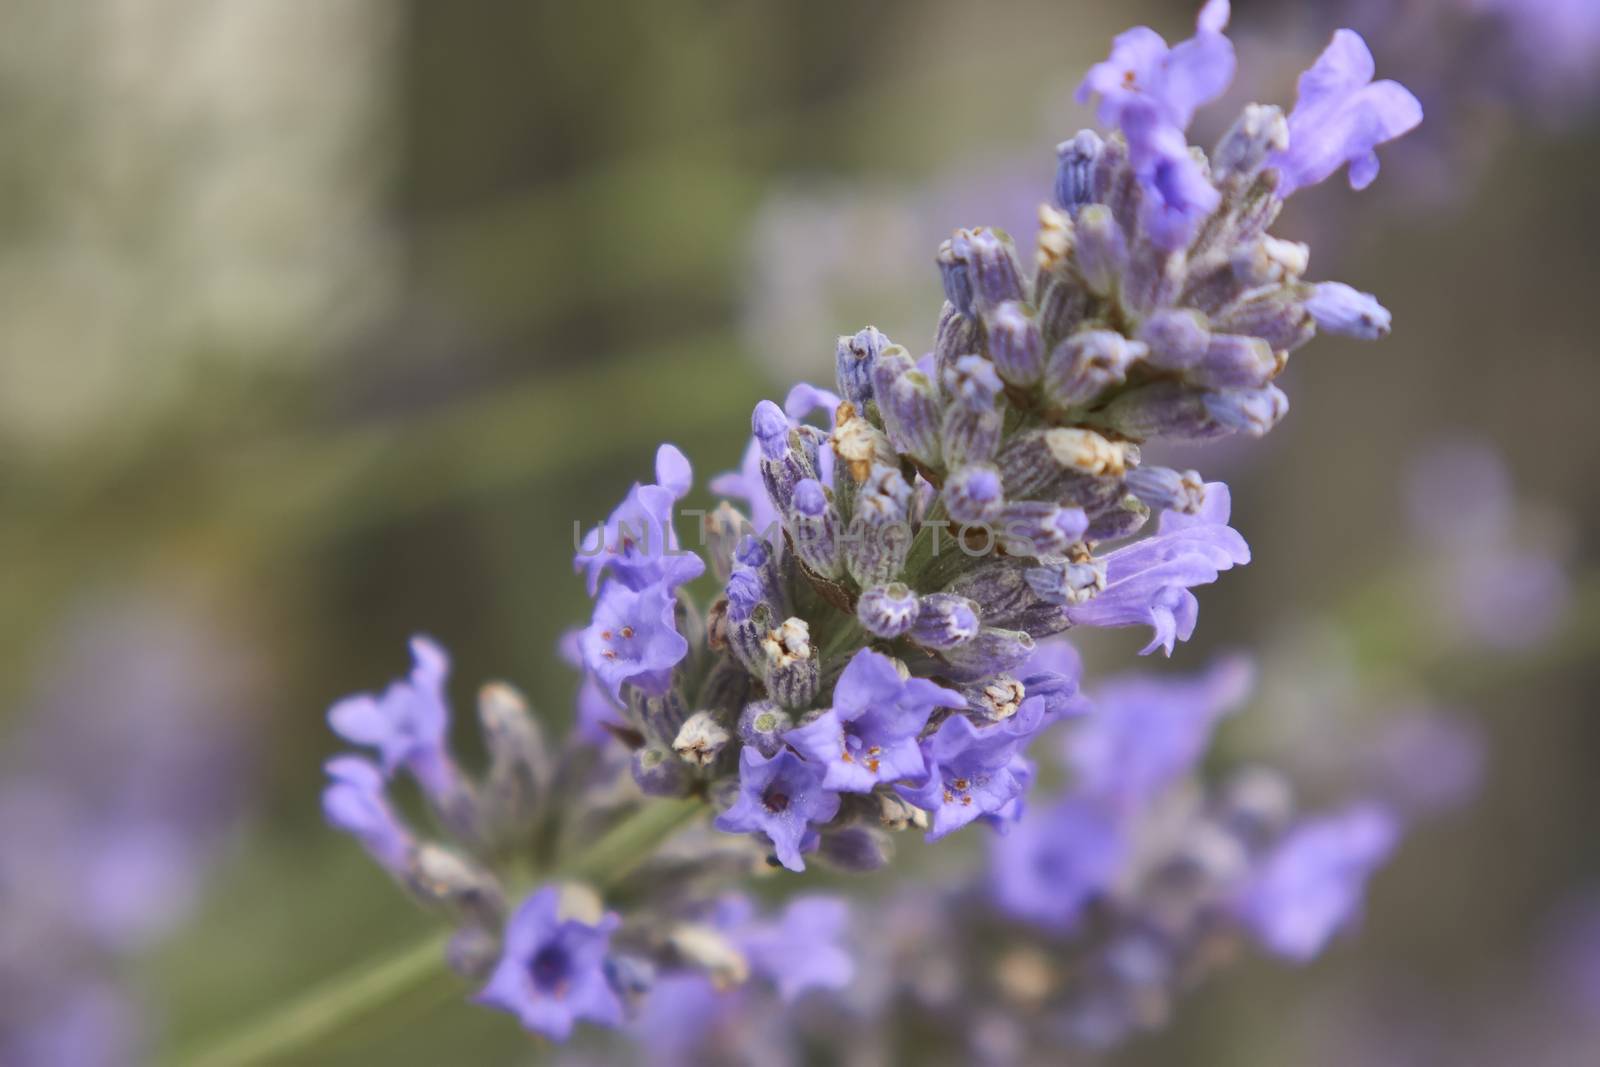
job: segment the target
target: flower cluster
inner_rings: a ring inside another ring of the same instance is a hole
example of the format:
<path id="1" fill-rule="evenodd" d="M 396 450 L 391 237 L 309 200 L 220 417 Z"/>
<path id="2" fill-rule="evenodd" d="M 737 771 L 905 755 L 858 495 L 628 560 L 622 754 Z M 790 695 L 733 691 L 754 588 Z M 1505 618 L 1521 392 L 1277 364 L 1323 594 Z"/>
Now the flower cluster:
<path id="1" fill-rule="evenodd" d="M 1251 104 L 1209 156 L 1186 143 L 1190 119 L 1229 86 L 1234 66 L 1226 1 L 1210 0 L 1193 37 L 1173 47 L 1144 28 L 1121 35 L 1081 88 L 1110 132 L 1083 131 L 1059 147 L 1059 172 L 1030 255 L 995 228 L 958 229 L 935 253 L 945 298 L 930 350 L 917 357 L 870 326 L 837 342 L 835 392 L 807 385 L 756 406 L 742 468 L 710 483 L 726 499 L 702 518 L 704 558 L 679 544 L 672 511 L 693 485 L 688 460 L 669 444 L 658 452 L 654 484 L 636 484 L 613 514 L 579 542 L 575 564 L 595 598 L 592 620 L 570 643 L 585 672 L 583 731 L 553 762 L 523 704 L 505 687 L 489 686 L 479 704 L 493 765 L 482 782 L 461 773 L 447 749 L 443 652 L 419 639 L 412 676 L 380 695 L 351 698 L 329 712 L 335 731 L 378 755 L 332 760 L 325 809 L 419 898 L 454 909 L 464 922 L 451 951 L 459 970 L 488 978 L 480 999 L 561 1040 L 577 1018 L 615 1027 L 636 994 L 686 971 L 723 985 L 761 971 L 784 992 L 842 981 L 848 967 L 817 951 L 841 926 L 830 904 L 795 905 L 774 932 L 702 913 L 711 876 L 762 862 L 799 872 L 813 857 L 842 870 L 873 870 L 888 861 L 892 832 L 917 827 L 935 840 L 980 820 L 1011 834 L 995 858 L 1001 905 L 1048 922 L 1071 924 L 1085 902 L 1108 892 L 1143 811 L 1202 755 L 1211 722 L 1239 697 L 1241 669 L 1233 663 L 1177 690 L 1132 681 L 1106 687 L 1092 716 L 1067 632 L 1080 627 L 1148 627 L 1147 653 L 1189 639 L 1197 622 L 1196 588 L 1250 559 L 1224 484 L 1142 461 L 1146 445 L 1266 434 L 1288 410 L 1276 380 L 1290 354 L 1322 330 L 1373 339 L 1387 332 L 1390 316 L 1375 299 L 1337 282 L 1306 282 L 1309 250 L 1267 233 L 1286 196 L 1346 166 L 1357 188 L 1377 174 L 1376 147 L 1420 122 L 1417 101 L 1394 82 L 1372 82 L 1372 58 L 1357 35 L 1341 32 L 1303 78 L 1293 112 Z M 710 806 L 718 834 L 697 838 L 692 859 L 648 858 L 650 898 L 624 916 L 606 913 L 591 892 L 552 879 L 506 916 L 511 852 L 560 858 L 563 844 L 614 824 L 616 811 L 670 803 Z M 1351 893 L 1323 892 L 1330 863 L 1351 888 L 1384 851 L 1377 830 L 1342 824 L 1259 851 L 1256 882 L 1228 885 L 1239 916 L 1285 953 L 1308 952 L 1343 920 Z M 1049 726 L 1073 719 L 1073 790 L 1052 807 L 1027 809 L 1024 796 L 1040 772 L 1029 747 Z M 399 774 L 411 778 L 454 846 L 418 841 L 388 792 Z M 1222 809 L 1202 806 L 1180 839 L 1196 839 Z M 708 565 L 720 585 L 708 604 L 691 594 Z M 1307 885 L 1322 895 L 1315 914 L 1293 914 Z M 610 790 L 624 748 L 632 793 Z"/>

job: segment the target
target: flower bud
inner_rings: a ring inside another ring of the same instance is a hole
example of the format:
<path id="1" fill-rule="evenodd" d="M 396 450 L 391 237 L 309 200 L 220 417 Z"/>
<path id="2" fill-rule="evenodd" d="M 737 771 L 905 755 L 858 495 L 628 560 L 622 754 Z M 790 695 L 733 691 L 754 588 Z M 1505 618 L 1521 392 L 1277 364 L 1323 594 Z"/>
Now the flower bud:
<path id="1" fill-rule="evenodd" d="M 939 247 L 936 258 L 946 299 L 961 314 L 969 316 L 973 314 L 974 294 L 964 254 L 965 245 L 959 252 L 953 239 L 946 239 Z"/>
<path id="2" fill-rule="evenodd" d="M 1037 556 L 1063 555 L 1070 546 L 1082 540 L 1089 526 L 1089 521 L 1084 511 L 1077 507 L 1064 507 L 1048 501 L 1022 501 L 1007 505 L 1002 516 L 1004 537 L 1008 550 L 1025 544 L 1027 553 Z"/>
<path id="3" fill-rule="evenodd" d="M 1139 332 L 1140 339 L 1147 347 L 1146 358 L 1151 365 L 1167 370 L 1181 370 L 1197 363 L 1204 357 L 1210 342 L 1210 332 L 1205 317 L 1194 311 L 1185 309 L 1167 309 L 1157 312 L 1146 319 Z"/>
<path id="4" fill-rule="evenodd" d="M 759 700 L 747 704 L 741 711 L 737 727 L 741 743 L 754 748 L 764 756 L 770 758 L 784 747 L 783 734 L 794 726 L 793 719 L 779 704 L 771 700 Z"/>
<path id="5" fill-rule="evenodd" d="M 704 768 L 711 765 L 721 753 L 731 738 L 729 733 L 718 721 L 716 716 L 708 711 L 697 711 L 686 720 L 673 741 L 673 750 L 684 763 Z"/>
<path id="6" fill-rule="evenodd" d="M 836 379 L 840 397 L 856 406 L 858 410 L 864 410 L 873 399 L 873 368 L 878 357 L 892 342 L 874 327 L 868 326 L 854 335 L 839 337 L 836 352 Z"/>
<path id="7" fill-rule="evenodd" d="M 1269 385 L 1260 389 L 1226 389 L 1204 394 L 1205 412 L 1220 426 L 1229 431 L 1255 437 L 1262 436 L 1278 423 L 1288 411 L 1289 404 L 1287 396 L 1275 386 Z"/>
<path id="8" fill-rule="evenodd" d="M 1126 488 L 1154 511 L 1171 510 L 1186 514 L 1197 514 L 1205 499 L 1205 485 L 1198 472 L 1191 470 L 1181 472 L 1165 467 L 1149 466 L 1138 468 L 1128 473 L 1125 479 Z"/>
<path id="9" fill-rule="evenodd" d="M 1110 294 L 1127 268 L 1128 256 L 1125 236 L 1110 207 L 1102 203 L 1086 205 L 1077 216 L 1075 261 L 1079 273 L 1092 291 L 1103 296 Z"/>
<path id="10" fill-rule="evenodd" d="M 863 587 L 887 583 L 895 579 L 904 565 L 911 538 L 909 513 L 912 491 L 897 469 L 876 465 L 858 493 L 854 518 L 850 530 L 841 538 L 847 571 Z"/>
<path id="11" fill-rule="evenodd" d="M 1060 468 L 1067 471 L 1099 477 L 1120 476 L 1126 471 L 1128 452 L 1124 446 L 1109 440 L 1095 431 L 1077 428 L 1056 428 L 1045 432 L 1044 439 L 1051 457 Z"/>
<path id="12" fill-rule="evenodd" d="M 1198 385 L 1216 388 L 1259 388 L 1267 384 L 1282 367 L 1272 347 L 1259 338 L 1228 334 L 1217 334 L 1212 336 L 1204 358 L 1185 372 L 1186 379 Z"/>
<path id="13" fill-rule="evenodd" d="M 810 638 L 808 622 L 797 617 L 791 617 L 769 632 L 762 644 L 766 659 L 765 680 L 770 696 L 784 706 L 790 708 L 804 708 L 812 702 L 820 688 L 820 669 Z"/>
<path id="14" fill-rule="evenodd" d="M 863 417 L 851 403 L 843 402 L 836 413 L 836 427 L 829 440 L 835 454 L 844 465 L 854 483 L 864 482 L 875 465 L 898 466 L 899 458 L 886 435 Z"/>
<path id="15" fill-rule="evenodd" d="M 989 721 L 998 722 L 1009 718 L 1015 714 L 1028 694 L 1026 685 L 1010 674 L 1000 673 L 966 690 L 970 708 Z"/>
<path id="16" fill-rule="evenodd" d="M 735 507 L 727 501 L 720 501 L 716 508 L 702 516 L 703 538 L 713 572 L 719 581 L 726 582 L 731 574 L 735 549 L 749 532 L 749 520 Z"/>
<path id="17" fill-rule="evenodd" d="M 1057 146 L 1058 165 L 1054 187 L 1055 204 L 1075 217 L 1093 198 L 1093 181 L 1095 166 L 1104 149 L 1104 142 L 1094 131 L 1086 129 Z"/>
<path id="18" fill-rule="evenodd" d="M 1024 387 L 1035 384 L 1043 373 L 1044 357 L 1043 339 L 1038 322 L 1021 303 L 1007 302 L 998 306 L 987 322 L 988 352 L 1000 377 L 1007 382 Z"/>
<path id="19" fill-rule="evenodd" d="M 980 617 L 978 605 L 968 598 L 948 593 L 934 593 L 921 598 L 918 615 L 911 630 L 911 638 L 923 646 L 938 649 L 948 649 L 974 638 L 980 630 Z"/>
<path id="20" fill-rule="evenodd" d="M 999 517 L 1004 504 L 1001 473 L 992 463 L 974 463 L 955 469 L 946 480 L 941 494 L 947 511 L 954 521 L 964 524 L 978 524 L 990 522 Z"/>
<path id="21" fill-rule="evenodd" d="M 1062 556 L 1039 561 L 1041 565 L 1025 571 L 1024 577 L 1035 594 L 1048 603 L 1061 606 L 1073 606 L 1090 600 L 1105 588 L 1106 580 L 1105 564 L 1103 560 L 1075 561 Z"/>
<path id="22" fill-rule="evenodd" d="M 1108 330 L 1090 329 L 1077 332 L 1059 344 L 1047 360 L 1043 381 L 1045 396 L 1059 408 L 1068 408 L 1088 403 L 1105 391 L 1123 381 L 1130 366 L 1146 354 L 1146 346 L 1140 342 L 1129 342 L 1119 333 Z"/>
<path id="23" fill-rule="evenodd" d="M 958 681 L 972 681 L 1014 671 L 1021 668 L 1034 653 L 1036 646 L 1034 639 L 1025 631 L 983 627 L 969 642 L 940 651 L 947 664 L 945 673 Z"/>
<path id="24" fill-rule="evenodd" d="M 839 518 L 826 489 L 816 479 L 806 479 L 797 483 L 792 501 L 791 534 L 796 554 L 814 572 L 826 578 L 838 577 L 843 570 L 838 534 Z"/>
<path id="25" fill-rule="evenodd" d="M 1150 515 L 1150 509 L 1135 495 L 1127 494 L 1112 507 L 1095 515 L 1089 524 L 1085 537 L 1092 542 L 1116 540 L 1130 536 L 1143 527 Z"/>
<path id="26" fill-rule="evenodd" d="M 480 721 L 490 757 L 490 768 L 485 798 L 491 823 L 501 832 L 514 832 L 532 819 L 550 775 L 550 762 L 541 729 L 520 694 L 509 686 L 493 682 L 480 690 L 478 706 Z"/>
<path id="27" fill-rule="evenodd" d="M 969 315 L 963 313 L 947 301 L 943 306 L 936 330 L 934 346 L 934 365 L 939 368 L 947 367 L 960 357 L 981 350 L 981 333 L 977 321 Z"/>
<path id="28" fill-rule="evenodd" d="M 671 797 L 680 796 L 687 792 L 691 780 L 688 767 L 671 751 L 663 747 L 652 745 L 637 750 L 632 754 L 630 768 L 634 781 L 645 795 L 659 797 Z"/>
<path id="29" fill-rule="evenodd" d="M 498 882 L 489 871 L 447 849 L 426 841 L 414 852 L 412 868 L 405 882 L 413 893 L 426 903 L 445 906 L 477 925 L 493 928 L 499 926 L 503 913 L 503 895 Z"/>
<path id="30" fill-rule="evenodd" d="M 993 308 L 1006 301 L 1025 301 L 1026 297 L 1021 267 L 1012 240 L 1002 232 L 986 226 L 968 230 L 957 230 L 952 239 L 953 255 L 966 262 L 971 296 L 971 306 L 983 310 Z M 952 303 L 961 308 L 960 302 L 950 297 Z"/>
<path id="31" fill-rule="evenodd" d="M 1324 282 L 1315 286 L 1312 297 L 1305 304 L 1320 330 L 1364 340 L 1375 340 L 1385 336 L 1390 332 L 1392 316 L 1373 296 L 1339 282 Z"/>
<path id="32" fill-rule="evenodd" d="M 1288 123 L 1281 108 L 1253 103 L 1246 105 L 1236 122 L 1219 141 L 1212 155 L 1213 175 L 1219 184 L 1228 181 L 1244 182 L 1254 178 L 1272 154 L 1285 150 L 1289 143 Z"/>
<path id="33" fill-rule="evenodd" d="M 916 594 L 903 584 L 897 582 L 871 587 L 862 592 L 857 604 L 857 618 L 868 632 L 879 638 L 894 639 L 909 631 L 919 616 L 919 601 Z"/>
<path id="34" fill-rule="evenodd" d="M 923 372 L 917 369 L 904 349 L 895 346 L 885 351 L 878 361 L 875 377 L 875 386 L 879 409 L 890 444 L 898 451 L 909 453 L 926 464 L 938 465 L 940 457 L 940 400 L 937 387 Z"/>

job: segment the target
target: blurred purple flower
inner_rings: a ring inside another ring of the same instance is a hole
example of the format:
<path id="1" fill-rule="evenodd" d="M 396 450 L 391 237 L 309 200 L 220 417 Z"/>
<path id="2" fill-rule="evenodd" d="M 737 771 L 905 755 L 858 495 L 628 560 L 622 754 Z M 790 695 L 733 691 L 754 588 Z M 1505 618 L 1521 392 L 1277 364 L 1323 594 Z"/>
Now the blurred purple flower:
<path id="1" fill-rule="evenodd" d="M 1285 198 L 1301 188 L 1320 183 L 1348 162 L 1350 186 L 1358 190 L 1368 187 L 1378 174 L 1379 162 L 1375 148 L 1412 130 L 1422 122 L 1422 105 L 1411 92 L 1392 80 L 1372 82 L 1376 64 L 1363 38 L 1352 30 L 1340 29 L 1313 66 L 1299 78 L 1297 102 L 1289 118 L 1289 146 L 1270 160 L 1283 176 L 1277 194 Z"/>
<path id="2" fill-rule="evenodd" d="M 361 694 L 342 699 L 329 708 L 327 718 L 332 730 L 349 743 L 377 749 L 383 774 L 389 778 L 405 767 L 431 797 L 442 798 L 454 793 L 459 779 L 447 747 L 449 712 L 443 690 L 450 666 L 446 653 L 428 638 L 417 636 L 409 642 L 414 665 L 408 680 L 394 682 L 380 695 Z"/>
<path id="3" fill-rule="evenodd" d="M 407 869 L 414 844 L 411 836 L 386 799 L 384 778 L 378 767 L 364 758 L 342 755 L 327 762 L 325 769 L 331 780 L 322 793 L 322 804 L 325 817 L 331 825 L 356 837 L 375 860 L 394 875 Z"/>
<path id="4" fill-rule="evenodd" d="M 993 898 L 1002 911 L 1017 918 L 1050 929 L 1066 929 L 1075 922 L 1087 901 L 1113 884 L 1128 854 L 1123 826 L 1112 812 L 1092 798 L 1074 795 L 1043 806 L 1032 806 L 1007 834 L 994 836 L 990 845 L 990 885 Z"/>
<path id="5" fill-rule="evenodd" d="M 724 911 L 721 918 L 734 942 L 746 955 L 753 973 L 774 983 L 783 1001 L 790 1004 L 811 989 L 840 990 L 849 986 L 855 970 L 851 955 L 841 946 L 850 933 L 851 917 L 848 904 L 841 898 L 814 895 L 795 897 L 776 920 L 754 920 L 746 902 Z"/>
<path id="6" fill-rule="evenodd" d="M 1267 950 L 1292 961 L 1305 962 L 1316 956 L 1333 936 L 1359 920 L 1367 880 L 1388 857 L 1400 838 L 1400 827 L 1389 811 L 1373 805 L 1363 805 L 1301 823 L 1277 844 L 1235 900 L 1238 916 Z"/>
<path id="7" fill-rule="evenodd" d="M 1179 778 L 1193 771 L 1207 748 L 1215 723 L 1240 707 L 1253 691 L 1255 666 L 1243 656 L 1218 659 L 1203 674 L 1181 677 L 1164 677 L 1141 674 L 1123 676 L 1104 683 L 1092 698 L 1092 710 L 1066 738 L 1066 760 L 1073 770 L 1076 790 L 1120 810 L 1130 810 L 1146 803 Z"/>

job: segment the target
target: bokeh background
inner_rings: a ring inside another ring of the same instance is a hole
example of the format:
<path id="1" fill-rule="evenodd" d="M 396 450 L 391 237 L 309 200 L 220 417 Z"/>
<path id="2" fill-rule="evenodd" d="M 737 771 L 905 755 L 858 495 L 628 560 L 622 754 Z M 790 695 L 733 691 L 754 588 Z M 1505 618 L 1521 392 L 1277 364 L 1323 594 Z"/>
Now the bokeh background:
<path id="1" fill-rule="evenodd" d="M 407 635 L 425 630 L 453 651 L 461 698 L 482 678 L 514 680 L 552 723 L 567 719 L 576 683 L 554 646 L 587 609 L 568 562 L 573 524 L 599 520 L 671 439 L 706 476 L 736 464 L 754 401 L 830 375 L 834 336 L 872 322 L 915 349 L 929 343 L 940 299 L 932 251 L 953 226 L 995 222 L 1022 235 L 1053 174 L 1053 145 L 1090 120 L 1071 90 L 1114 33 L 1138 21 L 1185 36 L 1192 4 L 1069 0 L 784 3 L 388 3 L 381 0 L 5 0 L 0 49 L 0 751 L 0 951 L 20 960 L 47 927 L 5 930 L 40 907 L 71 930 L 85 884 L 125 907 L 55 964 L 93 977 L 66 1033 L 124 1025 L 157 1054 L 190 1041 L 419 932 L 427 923 L 318 815 L 328 703 L 401 673 Z M 1600 892 L 1599 556 L 1596 543 L 1600 368 L 1595 355 L 1598 28 L 1575 59 L 1571 35 L 1525 42 L 1485 30 L 1489 0 L 1336 4 L 1239 2 L 1233 25 L 1243 69 L 1233 100 L 1292 101 L 1293 79 L 1339 22 L 1366 27 L 1383 72 L 1416 88 L 1431 112 L 1423 132 L 1388 151 L 1378 185 L 1357 197 L 1336 181 L 1297 197 L 1279 233 L 1313 242 L 1313 272 L 1378 293 L 1395 314 L 1395 335 L 1378 345 L 1319 340 L 1289 370 L 1294 412 L 1266 443 L 1191 457 L 1229 482 L 1255 562 L 1202 593 L 1203 625 L 1174 665 L 1195 668 L 1219 647 L 1259 650 L 1269 685 L 1224 734 L 1223 758 L 1359 737 L 1390 712 L 1426 705 L 1481 728 L 1489 755 L 1477 799 L 1415 835 L 1375 884 L 1364 930 L 1304 972 L 1253 962 L 1193 996 L 1168 1032 L 1119 1053 L 1125 1063 L 1278 1064 L 1583 1061 L 1581 981 L 1559 957 Z M 1535 555 L 1562 576 L 1546 601 L 1508 608 L 1492 648 L 1457 639 L 1434 572 L 1440 548 L 1408 518 L 1406 471 L 1436 440 L 1463 437 L 1498 449 L 1517 487 L 1514 528 L 1449 579 L 1497 595 Z M 404 1004 L 326 1053 L 326 1063 L 515 1063 L 537 1052 L 508 1020 L 452 1003 Z M 1133 640 L 1094 645 L 1090 669 L 1126 667 Z M 1199 132 L 1218 133 L 1230 110 L 1218 106 Z"/>

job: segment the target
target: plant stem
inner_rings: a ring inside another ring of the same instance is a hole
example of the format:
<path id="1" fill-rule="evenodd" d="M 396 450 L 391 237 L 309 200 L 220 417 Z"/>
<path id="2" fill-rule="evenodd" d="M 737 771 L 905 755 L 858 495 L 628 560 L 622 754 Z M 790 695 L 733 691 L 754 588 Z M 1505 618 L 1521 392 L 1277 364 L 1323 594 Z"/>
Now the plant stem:
<path id="1" fill-rule="evenodd" d="M 173 1058 L 178 1067 L 236 1067 L 274 1062 L 306 1062 L 304 1056 L 319 1043 L 401 996 L 428 985 L 454 980 L 445 966 L 445 950 L 451 931 L 436 931 L 410 947 L 374 963 L 368 963 L 326 981 L 220 1039 Z M 554 878 L 587 882 L 602 890 L 616 884 L 653 853 L 654 849 L 705 810 L 704 802 L 696 798 L 652 801 L 607 832 L 589 848 L 559 868 Z"/>

